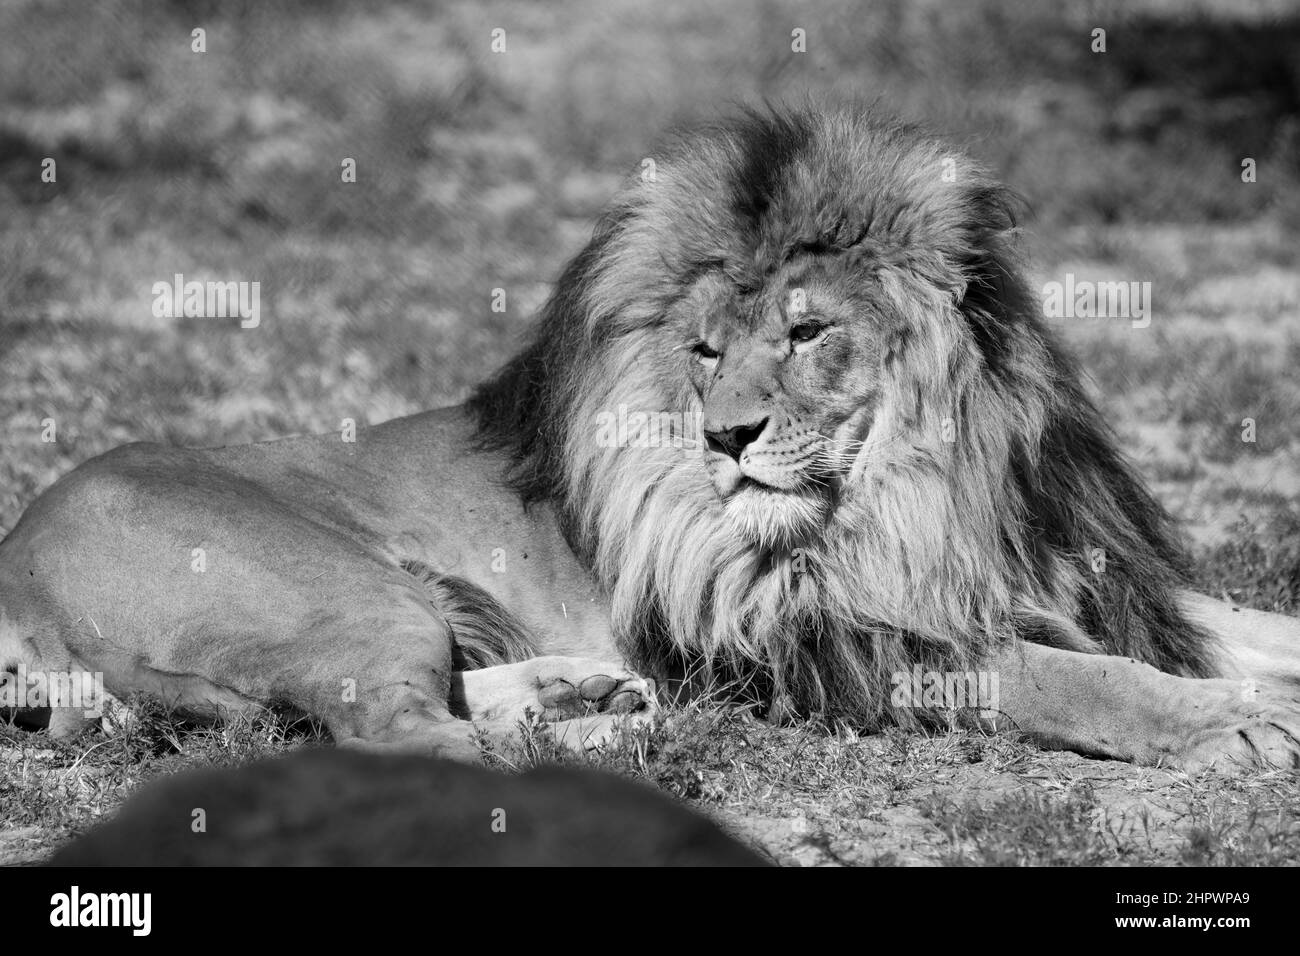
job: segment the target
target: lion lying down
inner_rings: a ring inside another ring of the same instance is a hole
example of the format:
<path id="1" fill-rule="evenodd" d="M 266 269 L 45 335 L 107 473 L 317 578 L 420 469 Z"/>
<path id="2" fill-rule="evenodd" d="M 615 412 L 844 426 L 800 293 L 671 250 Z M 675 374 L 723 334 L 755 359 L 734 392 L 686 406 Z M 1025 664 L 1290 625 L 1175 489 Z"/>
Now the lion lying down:
<path id="1" fill-rule="evenodd" d="M 344 443 L 336 434 L 201 451 L 136 443 L 85 463 L 39 497 L 0 546 L 0 656 L 7 667 L 101 672 L 111 693 L 147 692 L 201 713 L 284 705 L 319 716 L 339 742 L 471 756 L 470 724 L 506 730 L 530 707 L 576 745 L 604 739 L 621 715 L 652 713 L 655 680 L 697 671 L 746 682 L 782 713 L 819 714 L 864 728 L 929 720 L 935 707 L 963 705 L 989 726 L 1019 728 L 1049 746 L 1194 770 L 1216 762 L 1291 767 L 1300 755 L 1300 628 L 1290 619 L 1233 609 L 1185 591 L 1184 561 L 1166 516 L 1119 454 L 1070 361 L 1042 322 L 1010 248 L 1013 198 L 970 160 L 910 129 L 857 110 L 746 115 L 665 144 L 654 170 L 618 194 L 558 283 L 530 344 L 462 406 L 386 422 Z M 961 701 L 897 691 L 969 673 L 995 677 L 996 700 Z M 75 732 L 84 711 L 57 707 L 50 730 Z"/>

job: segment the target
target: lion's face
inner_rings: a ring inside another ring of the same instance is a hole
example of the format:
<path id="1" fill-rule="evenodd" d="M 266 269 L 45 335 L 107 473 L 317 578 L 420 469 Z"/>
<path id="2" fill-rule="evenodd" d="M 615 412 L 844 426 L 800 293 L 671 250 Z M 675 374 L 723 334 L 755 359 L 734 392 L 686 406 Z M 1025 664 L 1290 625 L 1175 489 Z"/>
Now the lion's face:
<path id="1" fill-rule="evenodd" d="M 619 198 L 583 261 L 585 317 L 610 377 L 589 418 L 623 405 L 698 421 L 698 455 L 681 457 L 673 466 L 707 480 L 715 498 L 709 514 L 755 553 L 785 552 L 826 541 L 830 530 L 891 460 L 933 457 L 943 420 L 959 418 L 954 405 L 976 356 L 975 334 L 960 310 L 981 236 L 999 231 L 1007 220 L 996 191 L 970 163 L 961 182 L 944 180 L 945 154 L 938 145 L 843 114 L 819 119 L 760 122 L 663 155 L 655 180 L 635 183 Z M 621 464 L 630 473 L 653 475 L 667 463 L 653 453 L 631 448 Z M 580 432 L 570 449 L 572 463 L 583 461 Z"/>
<path id="2" fill-rule="evenodd" d="M 730 521 L 754 543 L 796 545 L 817 535 L 829 517 L 869 433 L 878 402 L 888 338 L 885 317 L 859 271 L 832 257 L 806 254 L 791 260 L 761 283 L 749 285 L 722 262 L 696 282 L 690 294 L 676 304 L 670 319 L 690 384 L 700 404 L 704 465 Z"/>

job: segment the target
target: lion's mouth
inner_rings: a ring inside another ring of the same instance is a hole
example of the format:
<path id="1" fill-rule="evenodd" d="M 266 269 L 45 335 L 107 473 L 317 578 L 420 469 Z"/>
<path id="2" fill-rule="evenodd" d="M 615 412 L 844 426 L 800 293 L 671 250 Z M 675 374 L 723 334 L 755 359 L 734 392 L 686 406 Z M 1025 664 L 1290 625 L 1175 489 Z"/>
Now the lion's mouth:
<path id="1" fill-rule="evenodd" d="M 756 497 L 769 495 L 776 496 L 800 493 L 793 489 L 782 488 L 768 483 L 738 470 L 732 474 L 723 476 L 715 476 L 715 487 L 724 503 L 750 496 Z"/>
<path id="2" fill-rule="evenodd" d="M 766 484 L 748 475 L 742 474 L 728 496 L 734 495 L 745 491 L 751 489 L 758 491 L 776 493 L 782 493 L 782 489 Z"/>
<path id="3" fill-rule="evenodd" d="M 788 483 L 776 484 L 766 481 L 738 468 L 729 474 L 714 474 L 714 483 L 720 497 L 726 502 L 738 497 L 747 495 L 760 496 L 813 498 L 820 497 L 825 483 L 810 476 L 790 476 Z"/>
<path id="4" fill-rule="evenodd" d="M 813 484 L 803 484 L 793 487 L 777 487 L 746 475 L 741 477 L 729 491 L 722 496 L 725 503 L 735 500 L 756 499 L 774 500 L 787 499 L 796 499 L 803 500 L 821 498 Z"/>
<path id="5" fill-rule="evenodd" d="M 829 517 L 831 506 L 829 499 L 806 487 L 790 488 L 773 487 L 747 475 L 739 476 L 728 490 L 720 495 L 724 512 L 732 526 L 749 542 L 759 547 L 794 547 L 815 540 L 821 533 Z"/>

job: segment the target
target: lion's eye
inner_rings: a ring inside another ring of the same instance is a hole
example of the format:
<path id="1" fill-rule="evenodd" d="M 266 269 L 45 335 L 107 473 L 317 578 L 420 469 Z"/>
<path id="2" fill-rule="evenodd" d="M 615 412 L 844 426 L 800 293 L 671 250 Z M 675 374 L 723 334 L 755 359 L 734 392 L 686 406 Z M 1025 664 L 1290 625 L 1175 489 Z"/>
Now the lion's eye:
<path id="1" fill-rule="evenodd" d="M 803 344 L 813 341 L 825 331 L 825 326 L 810 322 L 803 322 L 793 326 L 790 331 L 790 338 L 794 343 Z"/>
<path id="2" fill-rule="evenodd" d="M 700 342 L 692 347 L 692 351 L 700 362 L 707 367 L 713 367 L 717 362 L 721 354 L 704 342 Z"/>

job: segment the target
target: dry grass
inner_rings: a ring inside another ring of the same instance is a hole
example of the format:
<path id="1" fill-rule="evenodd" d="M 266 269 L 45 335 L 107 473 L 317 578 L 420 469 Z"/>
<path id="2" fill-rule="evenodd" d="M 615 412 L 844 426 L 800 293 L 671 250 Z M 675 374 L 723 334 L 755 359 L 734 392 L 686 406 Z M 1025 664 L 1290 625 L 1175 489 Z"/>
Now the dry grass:
<path id="1" fill-rule="evenodd" d="M 659 726 L 631 731 L 600 752 L 577 754 L 556 743 L 543 723 L 531 722 L 510 738 L 481 738 L 486 765 L 514 773 L 545 763 L 589 766 L 644 779 L 707 813 L 727 829 L 786 865 L 1284 865 L 1300 860 L 1300 782 L 1294 773 L 1195 776 L 1043 751 L 1010 735 L 986 736 L 966 731 L 922 735 L 894 732 L 866 737 L 808 722 L 781 728 L 753 719 L 746 711 L 706 700 L 670 706 Z M 232 765 L 323 742 L 316 728 L 267 718 L 202 729 L 187 728 L 147 705 L 139 718 L 117 735 L 58 745 L 40 734 L 0 729 L 0 863 L 34 862 L 117 807 L 136 787 L 157 776 L 197 767 Z"/>

